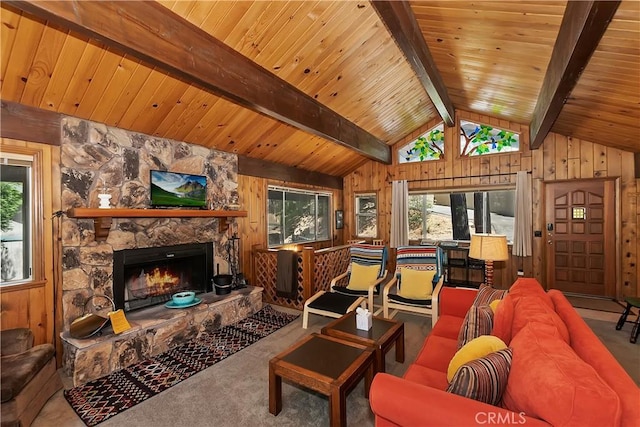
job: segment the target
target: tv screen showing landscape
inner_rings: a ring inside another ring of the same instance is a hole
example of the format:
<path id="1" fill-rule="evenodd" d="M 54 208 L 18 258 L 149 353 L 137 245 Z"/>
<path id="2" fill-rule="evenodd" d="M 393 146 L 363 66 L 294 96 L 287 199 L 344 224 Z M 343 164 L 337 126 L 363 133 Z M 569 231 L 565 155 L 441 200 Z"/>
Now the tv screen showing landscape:
<path id="1" fill-rule="evenodd" d="M 205 176 L 163 171 L 151 170 L 151 206 L 156 207 L 206 207 L 207 191 L 206 192 L 207 181 Z"/>

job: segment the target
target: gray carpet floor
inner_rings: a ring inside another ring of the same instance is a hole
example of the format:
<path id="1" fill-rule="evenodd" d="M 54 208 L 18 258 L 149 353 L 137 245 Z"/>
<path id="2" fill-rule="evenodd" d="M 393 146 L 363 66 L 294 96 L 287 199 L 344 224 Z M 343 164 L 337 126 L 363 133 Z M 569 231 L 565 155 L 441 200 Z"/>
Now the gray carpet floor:
<path id="1" fill-rule="evenodd" d="M 254 426 L 327 426 L 329 418 L 327 398 L 283 381 L 283 410 L 277 417 L 268 413 L 268 360 L 311 332 L 317 332 L 332 319 L 311 315 L 309 329 L 305 330 L 301 327 L 302 317 L 269 336 L 160 394 L 102 423 L 101 427 L 121 426 L 188 427 L 211 426 L 219 427 Z M 640 345 L 629 344 L 630 323 L 621 331 L 615 331 L 615 323 L 599 320 L 585 319 L 635 381 L 640 385 Z M 387 371 L 400 377 L 415 357 L 430 330 L 431 322 L 429 318 L 400 313 L 397 318 L 405 323 L 405 340 L 406 360 L 404 364 L 396 363 L 393 348 L 387 355 Z M 45 406 L 33 424 L 34 427 L 80 427 L 84 425 L 68 404 L 60 391 Z M 374 426 L 374 418 L 364 394 L 364 386 L 362 380 L 347 397 L 347 422 L 353 426 Z M 280 310 L 293 311 L 275 307 Z"/>

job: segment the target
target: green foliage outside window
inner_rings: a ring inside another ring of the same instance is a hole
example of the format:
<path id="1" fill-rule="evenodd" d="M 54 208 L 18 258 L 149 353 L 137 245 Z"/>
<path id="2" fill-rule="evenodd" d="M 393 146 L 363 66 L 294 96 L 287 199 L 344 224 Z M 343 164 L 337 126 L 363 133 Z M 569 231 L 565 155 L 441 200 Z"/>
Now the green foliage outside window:
<path id="1" fill-rule="evenodd" d="M 15 214 L 19 212 L 22 206 L 23 199 L 22 192 L 16 188 L 17 184 L 6 182 L 0 182 L 0 229 L 3 231 L 7 231 L 11 225 L 11 221 L 15 215 Z"/>

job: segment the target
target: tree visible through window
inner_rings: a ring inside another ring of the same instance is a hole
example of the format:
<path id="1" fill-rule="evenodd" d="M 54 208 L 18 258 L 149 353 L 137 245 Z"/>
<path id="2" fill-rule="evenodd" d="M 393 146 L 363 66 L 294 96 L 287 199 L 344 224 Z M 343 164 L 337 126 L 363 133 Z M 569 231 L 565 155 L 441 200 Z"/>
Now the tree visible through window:
<path id="1" fill-rule="evenodd" d="M 508 240 L 512 242 L 515 213 L 515 189 L 470 192 L 416 193 L 409 195 L 409 239 L 414 240 L 470 240 L 470 235 L 476 233 L 506 234 Z"/>
<path id="2" fill-rule="evenodd" d="M 32 271 L 31 264 L 31 246 L 30 242 L 31 228 L 31 192 L 30 188 L 31 166 L 29 162 L 3 158 L 4 163 L 0 169 L 0 255 L 1 259 L 0 276 L 2 285 L 23 281 L 31 278 Z"/>
<path id="3" fill-rule="evenodd" d="M 329 239 L 330 233 L 330 195 L 325 193 L 308 192 L 301 190 L 273 187 L 268 188 L 268 236 L 269 246 L 274 246 L 293 243 L 305 243 Z"/>
<path id="4" fill-rule="evenodd" d="M 364 193 L 362 194 L 356 194 L 355 201 L 356 237 L 367 238 L 373 238 L 377 237 L 377 197 L 375 193 Z"/>
<path id="5" fill-rule="evenodd" d="M 460 155 L 465 157 L 499 153 L 511 152 L 519 150 L 519 134 L 490 126 L 471 122 L 460 119 Z"/>

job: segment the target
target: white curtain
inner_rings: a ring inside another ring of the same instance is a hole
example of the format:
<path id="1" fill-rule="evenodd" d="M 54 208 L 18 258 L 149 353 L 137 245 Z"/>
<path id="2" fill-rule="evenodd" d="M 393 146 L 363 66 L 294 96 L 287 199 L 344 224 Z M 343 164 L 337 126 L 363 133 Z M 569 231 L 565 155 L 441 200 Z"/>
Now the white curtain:
<path id="1" fill-rule="evenodd" d="M 519 171 L 516 177 L 516 209 L 515 216 L 514 237 L 512 254 L 518 256 L 532 256 L 532 184 L 531 175 L 526 171 Z"/>
<path id="2" fill-rule="evenodd" d="M 408 214 L 408 184 L 406 180 L 392 181 L 392 199 L 391 222 L 390 246 L 394 248 L 410 244 L 409 243 L 408 232 L 409 227 Z"/>

